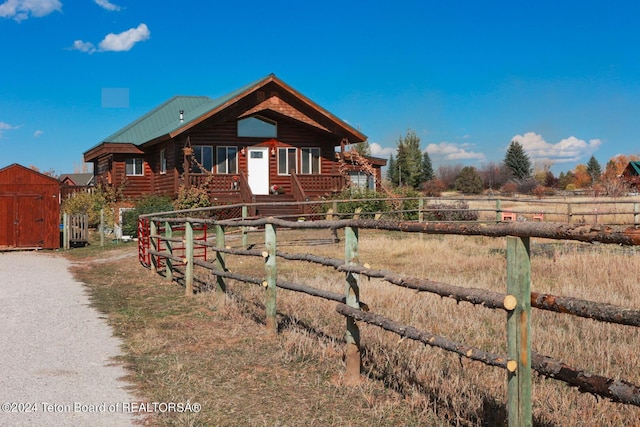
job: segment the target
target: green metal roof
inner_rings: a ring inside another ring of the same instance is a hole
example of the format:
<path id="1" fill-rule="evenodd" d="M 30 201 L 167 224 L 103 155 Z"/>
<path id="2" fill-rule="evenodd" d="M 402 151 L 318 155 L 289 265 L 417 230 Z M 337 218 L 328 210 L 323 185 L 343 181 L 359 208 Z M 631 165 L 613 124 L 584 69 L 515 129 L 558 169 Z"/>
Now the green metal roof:
<path id="1" fill-rule="evenodd" d="M 637 175 L 640 175 L 640 162 L 638 161 L 631 161 L 630 163 L 629 161 L 629 166 L 631 166 Z"/>
<path id="2" fill-rule="evenodd" d="M 204 96 L 176 96 L 172 98 L 100 142 L 101 143 L 131 143 L 137 145 L 143 144 L 156 138 L 166 135 L 195 120 L 199 117 L 217 108 L 266 79 L 262 78 L 221 97 L 214 99 Z M 184 112 L 182 122 L 179 115 L 180 110 Z"/>
<path id="3" fill-rule="evenodd" d="M 137 145 L 142 144 L 153 139 L 166 134 L 176 129 L 209 110 L 213 100 L 207 97 L 183 96 L 175 96 L 141 117 L 105 139 L 100 143 L 132 143 Z M 180 121 L 179 112 L 184 111 L 183 123 Z"/>

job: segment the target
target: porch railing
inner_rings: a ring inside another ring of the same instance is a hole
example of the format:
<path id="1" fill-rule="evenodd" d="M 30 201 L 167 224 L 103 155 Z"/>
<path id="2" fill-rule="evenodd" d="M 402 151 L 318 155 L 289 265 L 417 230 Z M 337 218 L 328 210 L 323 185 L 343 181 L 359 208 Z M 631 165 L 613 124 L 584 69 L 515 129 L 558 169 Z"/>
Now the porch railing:
<path id="1" fill-rule="evenodd" d="M 256 212 L 255 203 L 255 197 L 251 190 L 249 185 L 247 176 L 243 172 L 239 176 L 239 181 L 240 185 L 239 189 L 242 202 L 248 204 L 254 204 L 248 208 L 248 215 L 255 216 Z"/>
<path id="2" fill-rule="evenodd" d="M 316 175 L 300 174 L 295 174 L 293 179 L 297 179 L 300 186 L 304 190 L 307 195 L 313 194 L 338 193 L 344 189 L 346 185 L 345 176 L 338 174 L 320 174 Z"/>
<path id="3" fill-rule="evenodd" d="M 205 174 L 189 174 L 189 186 L 198 187 L 206 186 L 211 192 L 218 192 L 239 191 L 240 185 L 240 174 L 217 174 L 213 175 Z"/>
<path id="4" fill-rule="evenodd" d="M 306 194 L 298 177 L 295 173 L 291 175 L 291 180 L 292 194 L 294 198 L 297 202 L 304 202 L 308 201 L 308 197 Z M 308 213 L 308 206 L 305 204 L 300 206 L 302 206 L 303 215 Z"/>

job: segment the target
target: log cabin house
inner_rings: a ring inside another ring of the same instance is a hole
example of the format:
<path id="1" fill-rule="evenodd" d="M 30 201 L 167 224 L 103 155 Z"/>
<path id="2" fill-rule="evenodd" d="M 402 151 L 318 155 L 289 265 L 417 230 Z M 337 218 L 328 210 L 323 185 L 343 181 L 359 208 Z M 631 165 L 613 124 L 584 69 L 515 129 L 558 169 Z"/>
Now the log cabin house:
<path id="1" fill-rule="evenodd" d="M 362 168 L 350 161 L 346 147 L 366 140 L 366 136 L 271 74 L 259 80 L 217 99 L 201 96 L 176 96 L 118 131 L 84 153 L 84 161 L 93 163 L 96 182 L 120 188 L 124 198 L 134 199 L 147 194 L 167 195 L 175 198 L 181 186 L 207 186 L 211 199 L 219 203 L 247 203 L 264 200 L 276 192 L 281 193 L 278 200 L 303 201 L 339 192 L 351 182 L 355 184 L 380 182 L 380 168 L 387 163 L 382 159 L 373 159 L 368 168 Z M 371 175 L 371 170 L 377 175 L 373 180 L 362 180 L 363 173 Z"/>
<path id="2" fill-rule="evenodd" d="M 623 171 L 620 176 L 625 183 L 632 189 L 636 192 L 640 187 L 640 161 L 630 161 L 627 165 Z"/>

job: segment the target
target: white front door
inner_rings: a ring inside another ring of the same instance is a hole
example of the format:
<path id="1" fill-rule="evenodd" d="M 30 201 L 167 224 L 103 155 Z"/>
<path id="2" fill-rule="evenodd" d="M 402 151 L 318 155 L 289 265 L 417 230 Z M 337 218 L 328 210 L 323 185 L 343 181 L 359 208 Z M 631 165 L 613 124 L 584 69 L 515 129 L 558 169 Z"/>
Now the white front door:
<path id="1" fill-rule="evenodd" d="M 268 147 L 256 147 L 247 149 L 248 161 L 248 182 L 253 194 L 258 195 L 265 195 L 269 194 L 269 164 Z"/>

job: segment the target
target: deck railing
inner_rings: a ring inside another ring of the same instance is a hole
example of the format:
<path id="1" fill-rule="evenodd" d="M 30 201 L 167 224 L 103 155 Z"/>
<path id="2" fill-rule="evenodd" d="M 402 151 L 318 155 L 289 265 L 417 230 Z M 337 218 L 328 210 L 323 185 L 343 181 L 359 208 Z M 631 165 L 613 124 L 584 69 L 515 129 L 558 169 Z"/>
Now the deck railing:
<path id="1" fill-rule="evenodd" d="M 219 191 L 239 191 L 241 176 L 240 174 L 217 174 L 213 175 L 207 174 L 189 174 L 189 185 L 196 187 L 205 187 L 214 192 Z"/>
<path id="2" fill-rule="evenodd" d="M 307 194 L 312 193 L 316 194 L 323 193 L 338 193 L 346 187 L 346 182 L 344 176 L 339 174 L 325 174 L 319 175 L 297 174 L 295 176 L 298 181 L 300 186 L 304 189 Z"/>

